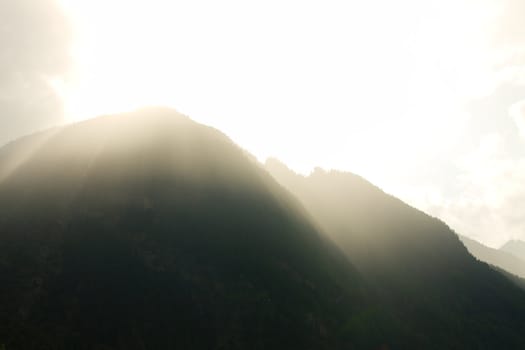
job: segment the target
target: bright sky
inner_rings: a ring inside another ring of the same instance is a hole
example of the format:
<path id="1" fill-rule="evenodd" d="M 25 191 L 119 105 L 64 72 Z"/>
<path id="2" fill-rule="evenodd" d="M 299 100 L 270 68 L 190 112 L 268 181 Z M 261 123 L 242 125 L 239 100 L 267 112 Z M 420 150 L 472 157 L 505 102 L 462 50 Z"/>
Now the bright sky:
<path id="1" fill-rule="evenodd" d="M 525 15 L 520 0 L 438 0 L 304 1 L 272 0 L 258 1 L 60 0 L 74 24 L 74 74 L 68 82 L 55 84 L 66 104 L 66 113 L 71 121 L 148 105 L 169 105 L 203 123 L 217 127 L 262 160 L 269 156 L 277 157 L 298 171 L 306 173 L 314 166 L 347 170 L 360 174 L 391 193 L 432 214 L 441 217 L 460 232 L 497 247 L 510 237 L 525 237 L 525 217 L 513 212 L 509 201 L 525 178 L 525 157 L 522 158 L 518 126 L 525 136 L 524 108 L 516 102 L 523 101 L 525 36 L 520 32 Z M 484 117 L 490 105 L 492 114 Z"/>
<path id="2" fill-rule="evenodd" d="M 464 98 L 485 93 L 491 83 L 486 71 L 487 48 L 480 35 L 494 15 L 494 9 L 456 1 L 438 1 L 422 7 L 419 0 L 387 1 L 225 1 L 99 1 L 62 0 L 76 25 L 77 37 L 74 53 L 78 76 L 65 92 L 69 117 L 75 119 L 152 104 L 172 106 L 198 120 L 216 126 L 261 158 L 271 155 L 278 156 L 298 170 L 305 172 L 315 165 L 349 168 L 379 180 L 383 169 L 377 157 L 387 152 L 409 158 L 440 149 L 443 137 L 457 136 L 465 115 Z"/>

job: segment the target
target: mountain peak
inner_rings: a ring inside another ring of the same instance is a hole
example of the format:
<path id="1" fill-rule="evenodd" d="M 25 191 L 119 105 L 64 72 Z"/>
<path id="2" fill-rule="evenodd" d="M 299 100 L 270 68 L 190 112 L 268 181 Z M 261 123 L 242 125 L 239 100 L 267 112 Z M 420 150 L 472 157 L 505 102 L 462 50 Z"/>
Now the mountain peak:
<path id="1" fill-rule="evenodd" d="M 238 147 L 219 131 L 194 122 L 171 109 L 148 108 L 136 112 L 100 117 L 65 127 L 48 134 L 30 136 L 13 147 L 0 150 L 0 173 L 10 164 L 0 188 L 0 317 L 0 348 L 4 342 L 7 348 L 166 349 L 288 349 L 292 348 L 315 349 L 349 348 L 348 341 L 339 336 L 341 326 L 367 304 L 361 281 L 357 273 L 337 248 L 328 243 L 291 197 Z M 24 159 L 17 163 L 8 162 L 22 154 Z"/>
<path id="2" fill-rule="evenodd" d="M 525 242 L 520 240 L 510 240 L 501 247 L 500 250 L 507 252 L 512 254 L 518 258 L 525 261 Z"/>

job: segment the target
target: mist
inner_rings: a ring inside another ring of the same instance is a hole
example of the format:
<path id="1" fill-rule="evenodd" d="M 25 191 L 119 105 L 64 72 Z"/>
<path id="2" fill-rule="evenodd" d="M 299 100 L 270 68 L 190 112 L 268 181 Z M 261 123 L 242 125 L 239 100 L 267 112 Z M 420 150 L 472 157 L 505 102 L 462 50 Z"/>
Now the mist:
<path id="1" fill-rule="evenodd" d="M 8 320 L 0 325 L 0 345 L 10 348 L 72 348 L 86 345 L 88 349 L 115 349 L 174 348 L 290 349 L 299 345 L 303 350 L 343 348 L 376 349 L 385 346 L 395 349 L 448 348 L 468 348 L 481 343 L 480 349 L 495 349 L 503 343 L 507 349 L 520 349 L 524 341 L 521 331 L 525 325 L 525 285 L 521 280 L 474 259 L 449 226 L 402 202 L 355 174 L 317 169 L 308 177 L 296 174 L 274 159 L 264 165 L 219 130 L 199 123 L 171 109 L 156 107 L 95 118 L 23 137 L 0 148 L 0 284 L 0 318 Z"/>
<path id="2" fill-rule="evenodd" d="M 27 349 L 143 350 L 147 349 L 316 350 L 525 349 L 525 221 L 521 204 L 525 196 L 525 32 L 522 26 L 524 5 L 518 0 L 369 1 L 250 2 L 83 0 L 0 0 L 0 311 L 0 350 Z"/>

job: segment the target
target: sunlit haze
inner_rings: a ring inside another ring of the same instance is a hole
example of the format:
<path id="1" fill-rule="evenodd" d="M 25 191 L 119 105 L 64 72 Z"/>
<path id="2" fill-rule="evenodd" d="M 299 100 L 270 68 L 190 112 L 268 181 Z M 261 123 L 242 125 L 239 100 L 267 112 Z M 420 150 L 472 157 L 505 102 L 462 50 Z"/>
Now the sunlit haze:
<path id="1" fill-rule="evenodd" d="M 65 93 L 68 115 L 75 120 L 150 104 L 172 106 L 198 120 L 220 128 L 259 157 L 278 156 L 296 169 L 305 172 L 315 165 L 351 169 L 384 183 L 390 178 L 386 172 L 393 163 L 405 166 L 422 156 L 426 158 L 453 144 L 466 118 L 465 103 L 469 97 L 487 93 L 492 85 L 484 33 L 495 12 L 490 3 L 481 8 L 477 3 L 439 2 L 421 7 L 418 1 L 328 2 L 241 2 L 89 1 L 63 1 L 76 26 L 77 36 L 74 53 L 77 66 L 77 77 Z"/>
<path id="2" fill-rule="evenodd" d="M 436 349 L 525 350 L 525 16 L 525 0 L 223 0 L 0 0 L 0 315 L 0 350 L 25 349 L 270 349 L 274 350 L 389 349 Z"/>
<path id="3" fill-rule="evenodd" d="M 236 142 L 262 160 L 270 156 L 279 158 L 299 173 L 307 173 L 315 166 L 348 170 L 361 175 L 411 204 L 443 219 L 458 231 L 496 247 L 512 237 L 525 238 L 525 217 L 515 211 L 511 197 L 525 196 L 525 156 L 523 151 L 524 109 L 516 103 L 525 98 L 525 38 L 521 24 L 525 7 L 517 0 L 365 1 L 143 1 L 59 0 L 72 25 L 72 67 L 66 78 L 55 78 L 50 81 L 63 100 L 67 121 L 71 122 L 148 105 L 170 106 L 198 121 L 221 129 Z"/>

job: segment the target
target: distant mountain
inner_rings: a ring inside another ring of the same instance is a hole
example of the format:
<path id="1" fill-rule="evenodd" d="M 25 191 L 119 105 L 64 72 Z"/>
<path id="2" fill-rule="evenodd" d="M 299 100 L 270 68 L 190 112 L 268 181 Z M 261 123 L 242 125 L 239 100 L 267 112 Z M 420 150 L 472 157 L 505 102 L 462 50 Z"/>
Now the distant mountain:
<path id="1" fill-rule="evenodd" d="M 517 240 L 511 240 L 501 247 L 500 250 L 512 254 L 523 261 L 525 261 L 525 242 Z"/>
<path id="2" fill-rule="evenodd" d="M 500 273 L 473 258 L 457 237 L 444 223 L 421 212 L 388 195 L 359 176 L 344 172 L 316 170 L 306 177 L 294 173 L 279 161 L 270 159 L 266 164 L 267 170 L 286 188 L 296 195 L 322 228 L 340 245 L 350 259 L 371 285 L 378 291 L 379 297 L 402 326 L 404 331 L 412 336 L 409 347 L 424 349 L 519 349 L 525 347 L 525 293 Z"/>
<path id="3" fill-rule="evenodd" d="M 23 138 L 0 149 L 0 348 L 4 343 L 7 349 L 337 349 L 377 348 L 388 340 L 381 332 L 381 319 L 373 309 L 377 307 L 361 278 L 340 250 L 319 233 L 300 205 L 238 147 L 219 131 L 196 123 L 170 110 L 148 109 L 140 112 L 103 117 Z"/>
<path id="4" fill-rule="evenodd" d="M 460 239 L 472 255 L 478 259 L 487 263 L 493 265 L 522 278 L 525 278 L 525 262 L 512 254 L 501 250 L 491 248 L 464 236 L 459 235 Z"/>

